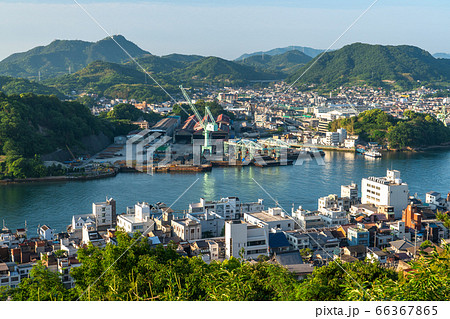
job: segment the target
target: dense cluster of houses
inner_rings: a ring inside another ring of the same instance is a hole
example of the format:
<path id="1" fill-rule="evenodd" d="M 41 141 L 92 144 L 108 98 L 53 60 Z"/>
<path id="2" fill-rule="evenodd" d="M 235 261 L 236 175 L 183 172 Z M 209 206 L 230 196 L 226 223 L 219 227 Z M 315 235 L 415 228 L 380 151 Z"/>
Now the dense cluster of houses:
<path id="1" fill-rule="evenodd" d="M 16 287 L 22 279 L 27 277 L 34 264 L 40 259 L 50 270 L 60 273 L 64 285 L 69 288 L 75 286 L 69 270 L 80 265 L 77 256 L 77 251 L 89 244 L 100 247 L 117 244 L 116 231 L 121 230 L 131 234 L 138 232 L 146 238 L 150 246 L 176 244 L 178 253 L 183 256 L 198 256 L 208 263 L 215 260 L 220 261 L 234 257 L 251 261 L 264 260 L 282 265 L 300 277 L 310 274 L 317 267 L 339 258 L 344 262 L 352 262 L 366 258 L 389 267 L 397 267 L 414 258 L 422 251 L 421 244 L 427 241 L 429 250 L 440 249 L 440 245 L 449 243 L 449 229 L 436 216 L 437 209 L 450 215 L 450 192 L 446 197 L 436 192 L 427 192 L 425 202 L 409 195 L 408 183 L 403 182 L 398 171 L 388 170 L 385 177 L 364 177 L 361 182 L 361 198 L 357 184 L 342 185 L 340 195 L 332 194 L 318 199 L 318 209 L 314 211 L 305 210 L 300 206 L 289 213 L 280 207 L 265 207 L 262 198 L 255 202 L 243 202 L 237 197 L 229 197 L 214 201 L 208 201 L 202 198 L 199 203 L 191 203 L 185 211 L 177 212 L 163 203 L 150 204 L 145 202 L 138 202 L 121 214 L 117 214 L 116 201 L 108 197 L 104 202 L 92 203 L 92 213 L 75 215 L 65 232 L 57 233 L 48 225 L 40 226 L 37 238 L 28 238 L 26 229 L 17 229 L 15 234 L 4 226 L 0 233 L 0 286 Z"/>

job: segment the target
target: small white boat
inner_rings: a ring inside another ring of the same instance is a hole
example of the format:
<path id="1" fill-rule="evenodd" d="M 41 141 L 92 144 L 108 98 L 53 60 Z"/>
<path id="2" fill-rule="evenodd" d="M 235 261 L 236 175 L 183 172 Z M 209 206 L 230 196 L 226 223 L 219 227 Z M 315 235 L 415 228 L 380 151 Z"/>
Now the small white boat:
<path id="1" fill-rule="evenodd" d="M 365 154 L 363 155 L 375 158 L 379 158 L 382 157 L 382 154 L 379 152 L 375 150 L 369 150 L 363 153 Z"/>

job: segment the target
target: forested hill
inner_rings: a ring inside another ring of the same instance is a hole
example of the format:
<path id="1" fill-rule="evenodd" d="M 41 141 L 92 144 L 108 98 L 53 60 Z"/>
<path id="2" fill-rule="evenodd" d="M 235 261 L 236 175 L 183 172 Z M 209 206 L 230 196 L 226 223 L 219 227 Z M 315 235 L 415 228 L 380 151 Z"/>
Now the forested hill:
<path id="1" fill-rule="evenodd" d="M 106 38 L 96 42 L 90 42 L 75 40 L 56 40 L 47 45 L 34 48 L 26 52 L 13 54 L 0 62 L 0 75 L 6 75 L 15 77 L 34 78 L 38 79 L 39 71 L 42 79 L 48 79 L 60 75 L 69 73 L 69 67 L 71 72 L 77 71 L 83 68 L 92 62 L 97 60 L 118 63 L 128 62 L 129 58 L 123 51 L 111 38 Z M 120 35 L 112 37 L 136 59 L 151 54 L 141 49 L 135 44 Z"/>
<path id="2" fill-rule="evenodd" d="M 259 55 L 253 55 L 247 58 L 240 61 L 241 64 L 252 66 L 257 68 L 262 69 L 270 70 L 274 72 L 282 72 L 286 74 L 291 74 L 307 63 L 313 58 L 297 50 L 292 50 L 278 55 L 269 55 L 265 54 Z"/>
<path id="3" fill-rule="evenodd" d="M 329 129 L 334 132 L 339 128 L 345 128 L 351 134 L 356 134 L 363 140 L 367 142 L 372 141 L 376 142 L 382 145 L 387 145 L 392 149 L 398 149 L 417 148 L 440 145 L 450 143 L 450 127 L 446 127 L 443 123 L 429 114 L 417 113 L 409 110 L 404 112 L 405 119 L 397 119 L 378 109 L 374 109 L 363 112 L 356 117 L 335 120 L 329 124 Z"/>
<path id="4" fill-rule="evenodd" d="M 0 91 L 8 95 L 15 94 L 30 93 L 46 95 L 55 95 L 60 98 L 62 98 L 65 96 L 60 91 L 53 87 L 50 87 L 38 82 L 32 81 L 26 79 L 20 78 L 16 78 L 5 76 L 0 76 Z"/>
<path id="5" fill-rule="evenodd" d="M 62 102 L 58 98 L 49 96 L 38 96 L 31 94 L 14 95 L 8 96 L 0 93 L 0 154 L 11 156 L 33 157 L 33 156 L 52 152 L 59 148 L 65 148 L 66 144 L 73 147 L 84 148 L 80 141 L 85 137 L 92 135 L 104 134 L 112 137 L 112 133 L 105 123 L 91 114 L 90 110 L 85 106 L 76 102 Z"/>
<path id="6" fill-rule="evenodd" d="M 292 82 L 300 76 L 304 70 L 314 64 L 297 83 L 300 87 L 313 84 L 317 88 L 333 89 L 341 86 L 362 85 L 390 87 L 400 89 L 409 89 L 424 85 L 444 85 L 450 83 L 450 60 L 434 58 L 430 53 L 417 47 L 404 45 L 398 46 L 387 46 L 356 43 L 325 54 L 319 59 L 317 57 L 297 72 L 288 78 L 286 82 Z"/>

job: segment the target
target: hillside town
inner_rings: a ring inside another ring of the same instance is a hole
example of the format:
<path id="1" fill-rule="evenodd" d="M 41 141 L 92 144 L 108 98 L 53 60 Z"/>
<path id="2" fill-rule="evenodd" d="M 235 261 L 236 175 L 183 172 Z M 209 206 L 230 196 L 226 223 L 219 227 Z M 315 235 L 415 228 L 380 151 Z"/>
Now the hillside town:
<path id="1" fill-rule="evenodd" d="M 117 202 L 111 197 L 102 202 L 93 203 L 91 213 L 73 215 L 66 230 L 62 232 L 52 229 L 51 225 L 39 226 L 37 236 L 25 227 L 14 232 L 6 227 L 5 220 L 0 233 L 0 287 L 17 287 L 21 280 L 28 277 L 33 266 L 40 261 L 50 270 L 60 274 L 63 284 L 68 288 L 74 287 L 74 281 L 70 274 L 70 270 L 81 265 L 77 257 L 78 251 L 90 245 L 102 248 L 108 245 L 116 245 L 117 230 L 133 236 L 138 232 L 151 246 L 175 244 L 177 253 L 187 257 L 198 257 L 207 263 L 233 258 L 255 262 L 263 260 L 284 266 L 299 279 L 311 274 L 315 268 L 323 266 L 338 258 L 344 263 L 366 260 L 406 273 L 410 267 L 407 262 L 423 254 L 442 250 L 441 246 L 450 243 L 448 218 L 450 214 L 450 193 L 446 195 L 431 191 L 426 194 L 425 201 L 410 195 L 407 182 L 402 180 L 400 171 L 388 169 L 385 177 L 364 177 L 359 187 L 356 183 L 341 186 L 340 194 L 332 194 L 319 198 L 317 210 L 310 211 L 300 207 L 292 207 L 290 213 L 280 206 L 268 205 L 261 199 L 251 202 L 243 202 L 236 195 L 211 201 L 200 198 L 199 202 L 190 204 L 185 210 L 177 211 L 160 202 L 154 204 L 139 202 L 121 212 L 117 212 Z"/>

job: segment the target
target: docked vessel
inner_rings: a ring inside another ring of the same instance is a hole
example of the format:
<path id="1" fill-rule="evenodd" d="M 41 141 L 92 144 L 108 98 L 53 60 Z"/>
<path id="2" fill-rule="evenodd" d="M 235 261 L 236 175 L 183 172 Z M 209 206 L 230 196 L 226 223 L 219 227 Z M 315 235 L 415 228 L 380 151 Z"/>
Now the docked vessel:
<path id="1" fill-rule="evenodd" d="M 377 158 L 381 158 L 382 156 L 383 155 L 379 152 L 375 150 L 369 150 L 365 152 L 364 151 L 364 155 L 370 157 Z"/>

